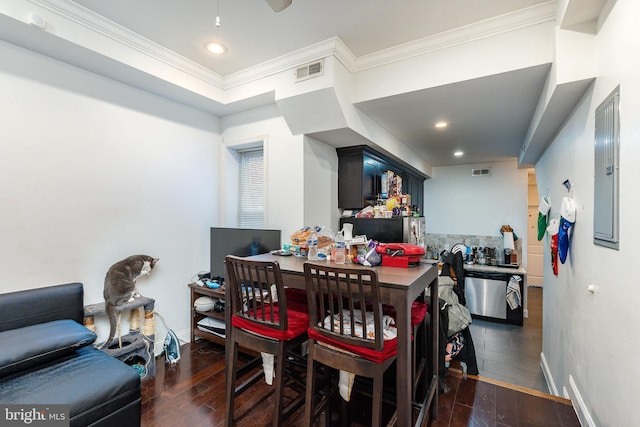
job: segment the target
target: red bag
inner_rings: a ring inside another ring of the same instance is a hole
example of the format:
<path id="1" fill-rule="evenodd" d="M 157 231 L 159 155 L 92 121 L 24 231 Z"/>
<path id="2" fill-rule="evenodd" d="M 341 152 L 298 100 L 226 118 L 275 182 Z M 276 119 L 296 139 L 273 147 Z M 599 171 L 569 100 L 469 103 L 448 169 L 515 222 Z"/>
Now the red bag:
<path id="1" fill-rule="evenodd" d="M 405 243 L 381 243 L 376 247 L 376 251 L 381 254 L 383 266 L 406 267 L 419 264 L 425 253 L 425 248 L 421 246 Z"/>

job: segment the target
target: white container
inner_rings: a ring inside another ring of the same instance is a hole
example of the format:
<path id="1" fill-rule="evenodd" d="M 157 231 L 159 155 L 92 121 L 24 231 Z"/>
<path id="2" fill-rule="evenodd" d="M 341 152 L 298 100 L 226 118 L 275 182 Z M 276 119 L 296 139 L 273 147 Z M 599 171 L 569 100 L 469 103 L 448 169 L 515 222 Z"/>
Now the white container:
<path id="1" fill-rule="evenodd" d="M 345 255 L 346 247 L 345 240 L 343 235 L 341 231 L 335 234 L 334 241 L 334 262 L 337 264 L 345 264 L 346 260 L 346 253 Z"/>
<path id="2" fill-rule="evenodd" d="M 316 232 L 312 231 L 308 238 L 307 242 L 308 250 L 308 260 L 314 261 L 319 260 L 318 253 L 318 237 Z"/>

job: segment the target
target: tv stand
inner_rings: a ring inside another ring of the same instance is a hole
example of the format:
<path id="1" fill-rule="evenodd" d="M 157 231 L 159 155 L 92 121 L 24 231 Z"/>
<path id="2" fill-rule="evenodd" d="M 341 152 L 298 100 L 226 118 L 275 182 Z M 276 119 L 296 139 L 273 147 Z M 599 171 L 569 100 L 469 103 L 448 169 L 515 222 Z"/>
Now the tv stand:
<path id="1" fill-rule="evenodd" d="M 220 320 L 223 322 L 225 321 L 225 311 L 217 312 L 213 310 L 204 312 L 196 310 L 194 306 L 196 299 L 202 296 L 207 296 L 219 300 L 224 300 L 225 296 L 224 288 L 213 289 L 198 285 L 194 283 L 190 283 L 188 286 L 190 289 L 191 299 L 190 297 L 191 307 L 191 342 L 195 342 L 195 338 L 203 338 L 221 345 L 225 346 L 225 337 L 206 331 L 204 331 L 198 328 L 198 322 L 207 317 Z"/>

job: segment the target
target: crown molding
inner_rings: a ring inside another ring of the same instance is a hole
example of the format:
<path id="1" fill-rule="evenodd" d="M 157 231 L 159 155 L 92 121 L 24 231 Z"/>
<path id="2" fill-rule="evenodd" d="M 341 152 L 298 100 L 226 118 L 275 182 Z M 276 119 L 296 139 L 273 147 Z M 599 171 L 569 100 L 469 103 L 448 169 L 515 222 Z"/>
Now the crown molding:
<path id="1" fill-rule="evenodd" d="M 345 67 L 353 73 L 356 65 L 357 58 L 353 53 L 347 46 L 340 38 L 336 37 L 336 43 L 334 55 Z"/>
<path id="2" fill-rule="evenodd" d="M 57 15 L 96 34 L 111 40 L 125 47 L 145 56 L 212 85 L 220 89 L 228 89 L 252 82 L 296 67 L 303 64 L 322 58 L 333 55 L 338 44 L 348 50 L 342 41 L 336 37 L 323 41 L 226 76 L 222 76 L 205 67 L 174 52 L 72 1 L 64 0 L 26 0 L 31 3 Z"/>
<path id="3" fill-rule="evenodd" d="M 281 72 L 290 70 L 304 64 L 323 58 L 334 55 L 338 45 L 340 44 L 344 45 L 338 37 L 334 37 L 289 53 L 262 63 L 228 75 L 224 79 L 224 87 L 228 89 L 258 80 Z"/>
<path id="4" fill-rule="evenodd" d="M 118 24 L 105 18 L 98 14 L 72 1 L 64 0 L 26 0 L 33 4 L 57 15 L 96 34 L 111 40 L 129 49 L 137 52 L 145 56 L 212 85 L 220 89 L 224 89 L 224 80 L 222 76 L 201 65 L 182 56 Z M 76 40 L 69 40 L 74 43 L 79 44 Z"/>
<path id="5" fill-rule="evenodd" d="M 417 40 L 361 56 L 356 58 L 352 72 L 357 72 L 397 62 L 433 52 L 466 44 L 490 37 L 548 22 L 556 22 L 556 0 L 551 0 L 544 3 L 494 17 Z"/>
<path id="6" fill-rule="evenodd" d="M 221 75 L 154 42 L 70 0 L 26 0 L 32 3 L 96 34 L 117 43 L 125 48 L 193 77 L 222 90 L 233 88 L 265 78 L 294 68 L 300 65 L 322 58 L 333 56 L 353 73 L 408 59 L 440 50 L 462 45 L 489 37 L 556 20 L 556 0 L 550 0 L 541 4 L 440 33 L 432 36 L 357 57 L 352 52 L 339 37 L 334 37 L 226 76 Z M 78 40 L 69 40 L 74 43 L 80 44 Z"/>

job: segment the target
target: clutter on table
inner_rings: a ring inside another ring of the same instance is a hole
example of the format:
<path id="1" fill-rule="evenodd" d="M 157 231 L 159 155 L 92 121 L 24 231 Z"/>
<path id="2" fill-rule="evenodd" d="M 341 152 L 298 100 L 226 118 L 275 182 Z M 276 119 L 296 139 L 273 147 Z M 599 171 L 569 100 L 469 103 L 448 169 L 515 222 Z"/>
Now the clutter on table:
<path id="1" fill-rule="evenodd" d="M 402 193 L 402 177 L 395 174 L 392 170 L 388 170 L 380 175 L 381 185 L 380 187 L 381 191 L 377 196 L 376 202 L 374 206 L 368 206 L 355 213 L 351 210 L 343 212 L 343 216 L 354 216 L 358 218 L 389 218 L 401 216 L 420 216 L 420 208 L 416 205 L 411 205 L 411 195 Z"/>

